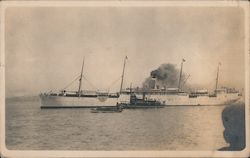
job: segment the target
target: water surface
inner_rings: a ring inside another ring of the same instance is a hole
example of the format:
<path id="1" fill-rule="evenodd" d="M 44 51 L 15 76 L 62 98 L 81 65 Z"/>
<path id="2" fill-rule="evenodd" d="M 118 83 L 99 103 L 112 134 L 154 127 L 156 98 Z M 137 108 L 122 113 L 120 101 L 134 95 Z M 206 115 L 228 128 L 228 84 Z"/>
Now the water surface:
<path id="1" fill-rule="evenodd" d="M 229 105 L 219 106 L 186 106 L 176 107 L 174 106 L 156 109 L 126 109 L 121 113 L 91 113 L 89 109 L 40 109 L 39 99 L 35 97 L 26 99 L 22 98 L 6 100 L 6 145 L 8 149 L 19 150 L 217 150 L 229 145 L 225 140 L 223 134 L 224 128 L 222 118 L 222 112 Z"/>

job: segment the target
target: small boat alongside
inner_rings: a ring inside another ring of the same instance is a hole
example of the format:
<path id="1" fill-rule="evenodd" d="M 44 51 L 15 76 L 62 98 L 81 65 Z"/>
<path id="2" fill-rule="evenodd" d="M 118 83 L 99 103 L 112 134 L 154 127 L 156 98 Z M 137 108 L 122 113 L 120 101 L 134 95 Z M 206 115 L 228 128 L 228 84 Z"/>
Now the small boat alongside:
<path id="1" fill-rule="evenodd" d="M 119 113 L 123 111 L 123 107 L 119 104 L 116 105 L 118 106 L 104 106 L 93 108 L 91 109 L 91 113 Z"/>
<path id="2" fill-rule="evenodd" d="M 165 107 L 165 103 L 161 103 L 161 102 L 155 99 L 151 99 L 146 97 L 146 93 L 143 93 L 142 97 L 140 99 L 136 94 L 132 93 L 131 92 L 130 99 L 130 100 L 128 104 L 124 104 L 123 107 L 127 109 L 131 109 L 146 108 L 161 108 Z"/>

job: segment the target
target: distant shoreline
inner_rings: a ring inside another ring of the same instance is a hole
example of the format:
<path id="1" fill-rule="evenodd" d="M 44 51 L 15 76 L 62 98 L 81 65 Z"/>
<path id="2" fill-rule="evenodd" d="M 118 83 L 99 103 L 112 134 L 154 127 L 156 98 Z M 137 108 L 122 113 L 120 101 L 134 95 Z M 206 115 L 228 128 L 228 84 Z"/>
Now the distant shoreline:
<path id="1" fill-rule="evenodd" d="M 39 99 L 39 96 L 37 95 L 35 96 L 19 96 L 7 97 L 5 98 L 7 102 L 8 101 L 20 101 L 20 100 L 24 101 L 28 100 L 26 101 L 37 100 Z"/>

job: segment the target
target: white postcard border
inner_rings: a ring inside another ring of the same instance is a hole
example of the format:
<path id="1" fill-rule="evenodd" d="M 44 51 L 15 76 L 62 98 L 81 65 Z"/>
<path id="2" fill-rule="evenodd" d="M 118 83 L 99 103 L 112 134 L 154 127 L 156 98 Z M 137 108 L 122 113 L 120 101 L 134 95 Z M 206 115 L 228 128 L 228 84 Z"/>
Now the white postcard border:
<path id="1" fill-rule="evenodd" d="M 1 95 L 0 102 L 1 108 L 0 112 L 1 116 L 1 155 L 8 157 L 76 157 L 223 157 L 245 157 L 249 155 L 249 86 L 249 28 L 249 3 L 246 1 L 142 1 L 74 1 L 7 1 L 3 1 L 0 5 L 1 12 L 0 31 L 1 35 L 0 70 L 0 97 Z M 55 7 L 53 6 L 61 7 L 105 7 L 109 6 L 118 7 L 164 7 L 168 6 L 199 7 L 210 7 L 214 6 L 219 7 L 233 7 L 237 6 L 243 8 L 245 13 L 245 68 L 246 72 L 245 81 L 245 109 L 246 143 L 246 148 L 241 151 L 167 151 L 107 151 L 85 151 L 67 150 L 69 151 L 61 150 L 7 150 L 5 142 L 5 37 L 5 27 L 4 23 L 5 19 L 5 12 L 8 7 L 25 7 Z"/>

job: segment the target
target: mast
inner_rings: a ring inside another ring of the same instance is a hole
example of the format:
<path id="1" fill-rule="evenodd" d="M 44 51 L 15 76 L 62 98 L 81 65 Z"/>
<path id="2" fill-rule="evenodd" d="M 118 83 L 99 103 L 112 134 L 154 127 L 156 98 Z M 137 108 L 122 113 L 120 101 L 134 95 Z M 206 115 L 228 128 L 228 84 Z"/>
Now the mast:
<path id="1" fill-rule="evenodd" d="M 217 92 L 218 85 L 219 73 L 219 67 L 221 64 L 219 61 L 217 69 L 216 83 L 215 90 L 215 95 Z"/>
<path id="2" fill-rule="evenodd" d="M 188 75 L 185 79 L 182 84 L 182 86 L 183 88 L 185 84 L 190 76 L 190 74 L 188 74 Z"/>
<path id="3" fill-rule="evenodd" d="M 125 70 L 126 60 L 128 59 L 126 55 L 126 57 L 124 59 L 123 69 L 121 81 L 120 89 L 120 93 L 121 93 L 123 84 L 124 74 Z"/>
<path id="4" fill-rule="evenodd" d="M 130 95 L 132 92 L 132 81 L 130 84 Z"/>
<path id="5" fill-rule="evenodd" d="M 183 64 L 185 61 L 185 59 L 182 59 L 181 66 L 180 74 L 178 86 L 178 90 L 179 92 L 181 87 L 179 86 L 181 86 L 181 82 L 182 74 Z"/>
<path id="6" fill-rule="evenodd" d="M 79 78 L 79 83 L 78 96 L 80 97 L 81 88 L 82 82 L 83 73 L 84 61 L 85 58 L 83 56 L 83 61 L 81 71 L 80 80 Z"/>

